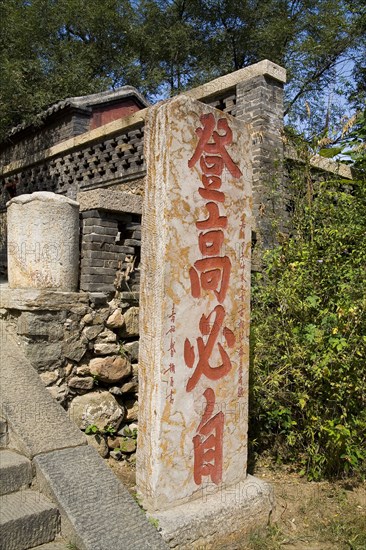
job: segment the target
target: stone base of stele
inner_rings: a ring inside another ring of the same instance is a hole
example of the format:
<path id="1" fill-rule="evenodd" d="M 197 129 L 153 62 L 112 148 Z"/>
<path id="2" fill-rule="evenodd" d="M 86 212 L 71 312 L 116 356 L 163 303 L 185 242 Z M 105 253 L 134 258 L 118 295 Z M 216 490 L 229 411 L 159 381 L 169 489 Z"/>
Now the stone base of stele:
<path id="1" fill-rule="evenodd" d="M 244 549 L 252 531 L 263 528 L 269 524 L 275 505 L 273 490 L 270 484 L 248 474 L 246 480 L 229 487 L 220 487 L 219 491 L 215 485 L 208 485 L 203 489 L 201 497 L 185 504 L 177 506 L 166 511 L 149 514 L 151 521 L 155 523 L 166 543 L 172 548 L 179 548 L 179 550 L 211 550 L 229 550 Z"/>

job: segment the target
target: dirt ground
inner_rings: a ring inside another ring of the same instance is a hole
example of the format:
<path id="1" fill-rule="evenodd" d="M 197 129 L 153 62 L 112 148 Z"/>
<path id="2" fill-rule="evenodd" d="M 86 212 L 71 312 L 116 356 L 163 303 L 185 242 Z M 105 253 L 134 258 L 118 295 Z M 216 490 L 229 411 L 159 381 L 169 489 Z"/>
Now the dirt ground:
<path id="1" fill-rule="evenodd" d="M 276 500 L 276 509 L 269 528 L 263 533 L 254 534 L 247 548 L 255 550 L 275 550 L 279 549 L 296 550 L 366 550 L 366 483 L 334 482 L 310 482 L 296 474 L 282 468 L 271 469 L 263 466 L 257 468 L 255 475 L 270 482 L 274 489 Z"/>
<path id="2" fill-rule="evenodd" d="M 351 483 L 347 482 L 309 482 L 284 467 L 277 467 L 273 469 L 268 466 L 263 465 L 256 467 L 254 475 L 271 483 L 274 489 L 276 501 L 276 509 L 271 520 L 271 524 L 265 529 L 253 533 L 248 541 L 239 546 L 235 545 L 236 550 L 366 550 L 366 482 Z M 115 473 L 129 489 L 132 495 L 135 495 L 135 474 L 134 467 L 128 464 L 109 459 L 109 464 Z"/>

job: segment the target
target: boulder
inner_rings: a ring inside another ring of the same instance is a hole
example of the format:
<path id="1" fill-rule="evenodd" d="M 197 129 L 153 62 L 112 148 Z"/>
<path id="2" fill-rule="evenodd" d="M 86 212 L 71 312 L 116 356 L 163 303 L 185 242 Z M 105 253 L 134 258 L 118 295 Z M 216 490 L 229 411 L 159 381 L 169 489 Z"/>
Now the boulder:
<path id="1" fill-rule="evenodd" d="M 67 363 L 64 369 L 64 372 L 65 376 L 69 376 L 72 372 L 74 368 L 74 365 L 71 363 Z"/>
<path id="2" fill-rule="evenodd" d="M 128 454 L 132 453 L 136 451 L 136 440 L 132 438 L 121 439 L 120 449 L 123 454 Z"/>
<path id="3" fill-rule="evenodd" d="M 138 382 L 137 378 L 134 377 L 133 379 L 123 384 L 121 388 L 120 389 L 122 394 L 135 393 L 139 392 L 138 391 Z"/>
<path id="4" fill-rule="evenodd" d="M 85 336 L 81 336 L 76 332 L 64 341 L 62 350 L 64 355 L 66 358 L 74 361 L 79 362 L 85 353 L 87 348 L 88 341 Z"/>
<path id="5" fill-rule="evenodd" d="M 109 388 L 109 392 L 113 394 L 114 395 L 120 396 L 124 394 L 118 386 L 114 386 Z"/>
<path id="6" fill-rule="evenodd" d="M 80 429 L 84 430 L 90 425 L 96 425 L 101 432 L 107 427 L 105 426 L 110 426 L 117 430 L 124 417 L 124 411 L 113 396 L 107 391 L 98 391 L 89 393 L 76 397 L 72 402 L 68 411 L 69 417 Z"/>
<path id="7" fill-rule="evenodd" d="M 118 353 L 119 349 L 119 345 L 115 343 L 96 343 L 94 346 L 94 350 L 96 354 L 103 355 L 112 355 Z"/>
<path id="8" fill-rule="evenodd" d="M 108 318 L 106 322 L 107 327 L 112 329 L 121 328 L 124 324 L 124 318 L 122 314 L 122 310 L 118 307 Z"/>
<path id="9" fill-rule="evenodd" d="M 138 419 L 138 409 L 139 411 L 138 403 L 136 400 L 132 399 L 125 401 L 126 411 L 126 416 L 125 420 L 129 422 L 132 421 L 137 421 Z"/>
<path id="10" fill-rule="evenodd" d="M 139 335 L 139 307 L 130 307 L 124 314 L 125 325 L 123 329 L 123 335 L 131 337 Z"/>
<path id="11" fill-rule="evenodd" d="M 88 313 L 82 318 L 81 322 L 87 325 L 91 324 L 93 323 L 93 319 L 95 314 L 93 315 L 92 313 Z"/>
<path id="12" fill-rule="evenodd" d="M 56 371 L 47 371 L 40 374 L 40 377 L 45 386 L 48 386 L 56 382 L 58 379 L 59 377 L 57 369 Z"/>
<path id="13" fill-rule="evenodd" d="M 88 366 L 89 372 L 103 382 L 113 384 L 119 382 L 131 374 L 131 365 L 126 357 L 118 356 L 113 356 L 111 357 L 95 358 L 91 360 Z"/>
<path id="14" fill-rule="evenodd" d="M 94 339 L 102 332 L 104 328 L 103 325 L 91 325 L 93 326 L 88 326 L 83 329 L 82 333 L 89 341 Z"/>
<path id="15" fill-rule="evenodd" d="M 108 437 L 107 440 L 107 444 L 108 448 L 113 450 L 115 449 L 119 449 L 122 439 L 117 437 Z"/>
<path id="16" fill-rule="evenodd" d="M 126 342 L 123 346 L 124 351 L 129 355 L 131 362 L 139 361 L 138 360 L 139 346 L 139 342 L 137 339 L 136 341 L 130 342 Z"/>
<path id="17" fill-rule="evenodd" d="M 134 437 L 135 434 L 136 436 L 138 429 L 138 424 L 136 423 L 133 423 L 126 425 L 119 429 L 118 434 L 125 438 L 128 437 Z"/>
<path id="18" fill-rule="evenodd" d="M 70 378 L 68 382 L 68 386 L 71 388 L 84 390 L 88 390 L 92 389 L 94 383 L 94 379 L 91 377 L 81 377 L 75 376 Z"/>
<path id="19" fill-rule="evenodd" d="M 103 458 L 107 458 L 109 453 L 108 445 L 103 437 L 99 435 L 88 435 L 87 438 L 87 443 L 92 446 L 98 451 L 99 455 Z"/>
<path id="20" fill-rule="evenodd" d="M 25 345 L 24 349 L 27 356 L 33 367 L 39 372 L 51 369 L 54 370 L 58 367 L 62 366 L 63 361 L 62 358 L 62 346 L 61 342 L 46 342 L 36 341 Z"/>
<path id="21" fill-rule="evenodd" d="M 90 370 L 89 365 L 84 365 L 84 364 L 77 367 L 76 368 L 76 374 L 79 375 L 83 376 L 86 375 L 90 375 Z"/>
<path id="22" fill-rule="evenodd" d="M 122 452 L 121 454 L 120 450 L 114 450 L 110 452 L 110 457 L 117 461 L 121 460 L 122 456 Z"/>
<path id="23" fill-rule="evenodd" d="M 97 343 L 107 343 L 116 342 L 117 338 L 117 335 L 112 331 L 106 328 L 98 335 Z"/>

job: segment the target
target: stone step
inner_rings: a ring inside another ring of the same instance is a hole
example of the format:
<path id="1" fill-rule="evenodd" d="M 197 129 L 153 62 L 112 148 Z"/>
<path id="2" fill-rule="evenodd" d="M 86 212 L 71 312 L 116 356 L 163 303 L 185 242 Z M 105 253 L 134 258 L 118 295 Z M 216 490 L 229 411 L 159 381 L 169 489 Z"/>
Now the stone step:
<path id="1" fill-rule="evenodd" d="M 0 450 L 0 495 L 3 495 L 17 491 L 22 488 L 29 486 L 32 480 L 32 470 L 31 463 L 27 458 L 9 450 Z"/>
<path id="2" fill-rule="evenodd" d="M 38 492 L 27 490 L 0 496 L 0 550 L 25 550 L 53 541 L 59 529 L 59 514 L 57 509 L 51 502 Z"/>
<path id="3" fill-rule="evenodd" d="M 89 550 L 167 550 L 167 546 L 155 528 L 147 520 L 145 515 L 123 485 L 117 479 L 111 470 L 103 461 L 95 449 L 89 446 L 82 446 L 39 455 L 34 459 L 37 480 L 42 491 L 57 503 L 61 516 L 61 534 L 65 538 L 73 541 L 78 549 Z"/>

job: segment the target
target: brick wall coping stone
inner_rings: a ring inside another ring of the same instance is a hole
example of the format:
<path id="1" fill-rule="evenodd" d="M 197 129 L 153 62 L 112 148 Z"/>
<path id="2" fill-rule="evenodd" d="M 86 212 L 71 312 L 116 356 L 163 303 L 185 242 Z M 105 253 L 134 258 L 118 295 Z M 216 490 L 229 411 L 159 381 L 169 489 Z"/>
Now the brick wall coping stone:
<path id="1" fill-rule="evenodd" d="M 194 99 L 200 100 L 209 98 L 235 87 L 239 83 L 245 81 L 257 76 L 267 76 L 282 83 L 286 83 L 286 70 L 282 67 L 268 60 L 264 60 L 257 63 L 220 77 L 200 86 L 184 92 L 184 94 Z"/>
<path id="2" fill-rule="evenodd" d="M 348 179 L 353 179 L 351 167 L 347 165 L 339 163 L 333 160 L 322 157 L 318 155 L 316 155 L 310 158 L 310 162 L 311 166 L 318 169 L 322 171 L 329 172 L 333 173 Z"/>
<path id="3" fill-rule="evenodd" d="M 142 214 L 142 196 L 127 193 L 120 191 L 98 188 L 93 190 L 81 192 L 77 196 L 78 203 L 80 204 L 80 212 L 97 209 L 119 212 L 138 214 Z"/>
<path id="4" fill-rule="evenodd" d="M 50 497 L 59 507 L 61 514 L 61 534 L 82 550 L 147 550 L 152 548 L 159 550 L 167 548 L 161 537 L 122 484 L 95 450 L 87 445 L 85 436 L 69 419 L 66 412 L 49 394 L 22 351 L 13 335 L 9 332 L 5 322 L 0 320 L 0 386 L 2 390 L 0 397 L 0 413 L 7 421 L 9 432 L 9 447 L 32 459 L 36 469 L 37 488 Z"/>
<path id="5" fill-rule="evenodd" d="M 0 175 L 4 176 L 18 171 L 22 168 L 33 165 L 66 152 L 70 152 L 80 147 L 94 143 L 113 136 L 128 128 L 132 128 L 143 124 L 149 108 L 145 108 L 133 114 L 107 124 L 64 141 L 56 145 L 35 154 L 13 162 L 1 168 L 0 169 Z M 218 78 L 206 84 L 183 93 L 194 99 L 203 100 L 222 93 L 233 88 L 239 83 L 257 76 L 262 75 L 268 76 L 283 83 L 286 81 L 286 73 L 285 69 L 267 60 L 263 61 Z"/>
<path id="6" fill-rule="evenodd" d="M 310 164 L 312 167 L 321 171 L 329 172 L 348 179 L 353 179 L 351 167 L 347 165 L 337 162 L 331 159 L 328 159 L 319 155 L 313 155 L 309 160 Z M 284 154 L 286 159 L 294 161 L 298 163 L 305 163 L 305 160 L 300 157 L 302 156 L 298 154 L 294 147 L 290 146 L 286 146 Z"/>
<path id="7" fill-rule="evenodd" d="M 7 284 L 4 283 L 0 285 L 0 309 L 14 309 L 22 311 L 29 311 L 42 309 L 55 311 L 71 309 L 83 304 L 88 305 L 89 301 L 89 297 L 88 293 L 78 292 L 58 292 L 45 290 L 31 289 L 10 289 Z"/>
<path id="8" fill-rule="evenodd" d="M 94 143 L 114 136 L 123 130 L 130 129 L 143 124 L 145 119 L 147 107 L 130 115 L 104 125 L 92 130 L 63 141 L 47 149 L 34 154 L 22 159 L 13 162 L 1 168 L 0 169 L 0 175 L 4 176 L 18 171 L 22 168 L 36 164 L 67 152 L 69 153 L 85 145 L 90 145 Z"/>

